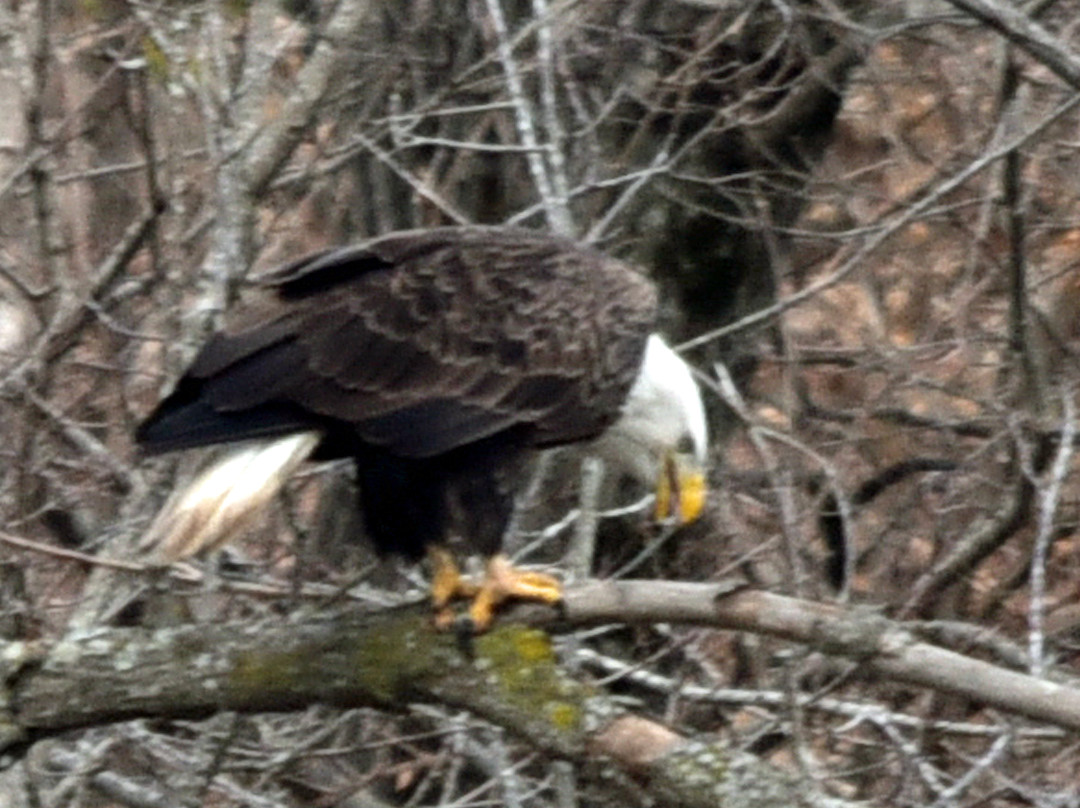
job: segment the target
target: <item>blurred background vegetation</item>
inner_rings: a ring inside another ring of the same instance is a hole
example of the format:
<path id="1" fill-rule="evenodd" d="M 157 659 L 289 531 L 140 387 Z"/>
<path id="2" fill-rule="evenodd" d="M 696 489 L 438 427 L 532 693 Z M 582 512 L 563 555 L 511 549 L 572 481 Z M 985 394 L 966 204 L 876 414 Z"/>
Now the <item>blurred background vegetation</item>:
<path id="1" fill-rule="evenodd" d="M 214 620 L 284 611 L 307 585 L 345 587 L 358 599 L 392 603 L 417 584 L 416 573 L 379 562 L 357 541 L 350 482 L 341 467 L 306 469 L 259 530 L 241 539 L 221 572 L 266 584 L 261 596 L 177 583 L 167 615 L 110 610 L 114 573 L 94 567 L 92 555 L 126 556 L 166 494 L 198 459 L 140 460 L 130 436 L 227 308 L 259 272 L 308 251 L 397 229 L 459 223 L 512 223 L 567 234 L 638 264 L 663 290 L 663 329 L 698 369 L 716 438 L 707 519 L 657 544 L 643 511 L 602 520 L 594 574 L 710 580 L 733 576 L 786 595 L 869 604 L 946 644 L 1003 664 L 1073 676 L 1080 626 L 1075 427 L 1080 288 L 1079 2 L 1023 4 L 1003 3 L 671 0 L 224 0 L 23 0 L 0 4 L 0 614 L 4 637 L 48 637 L 102 621 Z M 687 733 L 719 735 L 812 781 L 812 788 L 880 805 L 1075 805 L 1080 761 L 1073 738 L 951 699 L 859 678 L 832 659 L 777 641 L 698 628 L 604 629 L 562 639 L 564 663 Z M 404 717 L 367 712 L 248 718 L 204 788 L 213 725 L 118 725 L 77 736 L 32 777 L 42 805 L 111 804 L 86 779 L 104 767 L 165 786 L 189 805 L 625 805 L 587 775 L 563 770 L 467 715 L 427 708 Z M 572 537 L 578 475 L 566 456 L 549 465 L 532 503 L 524 560 L 558 561 Z M 795 701 L 796 692 L 875 707 L 874 719 Z"/>

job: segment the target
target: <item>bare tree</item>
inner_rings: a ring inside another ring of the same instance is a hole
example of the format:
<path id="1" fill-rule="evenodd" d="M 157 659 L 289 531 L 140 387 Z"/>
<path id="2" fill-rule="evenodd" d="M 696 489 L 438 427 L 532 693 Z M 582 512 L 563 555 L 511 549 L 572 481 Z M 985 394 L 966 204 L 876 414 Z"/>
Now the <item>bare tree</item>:
<path id="1" fill-rule="evenodd" d="M 0 8 L 0 514 L 0 749 L 0 805 L 433 805 L 592 806 L 634 804 L 1075 804 L 1079 759 L 1069 734 L 1080 722 L 1072 661 L 1077 627 L 1076 339 L 1080 330 L 1080 194 L 1077 139 L 1080 38 L 1077 2 L 723 2 L 719 0 L 294 0 L 272 3 L 27 0 Z M 397 229 L 453 223 L 512 223 L 564 233 L 638 263 L 664 292 L 664 327 L 697 366 L 717 438 L 708 516 L 683 532 L 656 532 L 633 495 L 583 478 L 568 452 L 545 459 L 516 548 L 523 562 L 562 564 L 600 579 L 571 585 L 563 617 L 522 609 L 468 654 L 418 616 L 419 574 L 373 557 L 361 540 L 349 475 L 340 467 L 308 467 L 261 522 L 219 558 L 162 572 L 147 570 L 133 549 L 163 500 L 204 458 L 139 459 L 130 435 L 253 275 L 312 249 Z"/>

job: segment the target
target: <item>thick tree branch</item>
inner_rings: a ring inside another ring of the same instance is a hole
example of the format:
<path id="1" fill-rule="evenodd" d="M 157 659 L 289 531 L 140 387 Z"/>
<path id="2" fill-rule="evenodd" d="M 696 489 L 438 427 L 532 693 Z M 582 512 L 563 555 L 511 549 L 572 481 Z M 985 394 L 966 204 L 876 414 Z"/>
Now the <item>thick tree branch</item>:
<path id="1" fill-rule="evenodd" d="M 430 630 L 424 607 L 376 614 L 309 615 L 283 622 L 190 626 L 158 631 L 124 629 L 83 631 L 45 649 L 25 642 L 0 646 L 7 684 L 7 716 L 0 724 L 0 748 L 62 730 L 143 716 L 182 717 L 205 716 L 220 710 L 279 711 L 318 702 L 391 708 L 409 701 L 433 701 L 467 709 L 526 738 L 532 745 L 560 758 L 577 759 L 600 749 L 633 771 L 642 764 L 640 749 L 624 760 L 617 712 L 602 695 L 570 680 L 560 672 L 543 634 L 513 626 L 477 639 L 475 661 L 448 634 Z M 538 624 L 573 624 L 674 622 L 756 632 L 812 645 L 824 652 L 856 660 L 865 676 L 932 688 L 1065 728 L 1080 729 L 1080 690 L 998 667 L 921 641 L 903 627 L 875 613 L 714 584 L 645 581 L 593 582 L 569 589 L 562 617 L 546 609 L 523 607 L 513 615 Z M 647 747 L 657 758 L 648 765 L 664 767 L 685 743 L 680 736 L 658 732 Z"/>
<path id="2" fill-rule="evenodd" d="M 8 713 L 0 747 L 33 741 L 62 730 L 146 716 L 189 718 L 207 716 L 219 711 L 283 711 L 318 702 L 348 707 L 367 706 L 398 710 L 406 703 L 428 701 L 465 709 L 511 731 L 551 756 L 583 762 L 602 756 L 646 786 L 661 803 L 695 807 L 729 804 L 737 795 L 746 807 L 789 804 L 806 790 L 794 777 L 718 744 L 689 740 L 650 720 L 625 713 L 601 693 L 566 676 L 558 666 L 548 638 L 541 631 L 513 624 L 475 639 L 470 655 L 452 634 L 433 630 L 425 606 L 372 615 L 355 613 L 300 617 L 276 623 L 187 626 L 157 631 L 133 629 L 93 630 L 70 636 L 44 651 L 18 642 L 0 648 L 0 658 L 8 667 Z M 810 805 L 841 805 L 835 800 L 810 798 Z M 745 794 L 752 782 L 756 797 Z"/>

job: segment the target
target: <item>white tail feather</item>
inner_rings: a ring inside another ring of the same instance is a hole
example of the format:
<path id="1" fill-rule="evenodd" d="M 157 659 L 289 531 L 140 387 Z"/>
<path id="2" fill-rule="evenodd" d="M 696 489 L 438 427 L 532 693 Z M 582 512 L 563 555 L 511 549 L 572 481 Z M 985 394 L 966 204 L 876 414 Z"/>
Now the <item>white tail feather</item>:
<path id="1" fill-rule="evenodd" d="M 140 545 L 152 563 L 168 564 L 219 547 L 248 527 L 251 522 L 278 493 L 292 472 L 314 449 L 321 438 L 318 432 L 304 432 L 277 439 L 249 444 L 218 459 L 200 472 L 190 484 L 174 492 L 153 522 Z"/>

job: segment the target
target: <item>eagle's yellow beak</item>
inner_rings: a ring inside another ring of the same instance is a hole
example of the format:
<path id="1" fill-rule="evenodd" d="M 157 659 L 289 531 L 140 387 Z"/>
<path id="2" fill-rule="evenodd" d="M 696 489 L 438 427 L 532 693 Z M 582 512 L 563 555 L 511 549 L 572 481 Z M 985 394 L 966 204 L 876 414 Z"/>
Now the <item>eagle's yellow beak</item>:
<path id="1" fill-rule="evenodd" d="M 692 456 L 684 453 L 669 452 L 665 458 L 664 467 L 657 483 L 655 516 L 660 521 L 673 520 L 680 526 L 696 521 L 704 508 L 707 494 L 707 486 L 704 472 Z"/>

